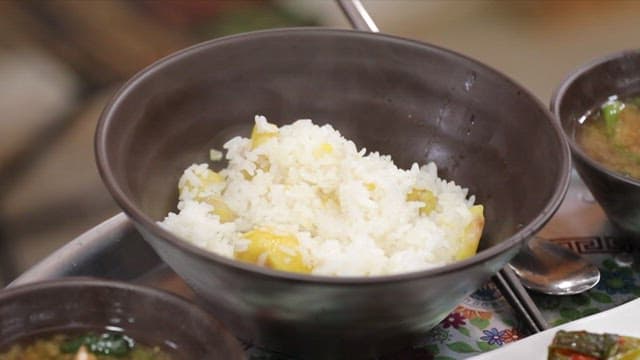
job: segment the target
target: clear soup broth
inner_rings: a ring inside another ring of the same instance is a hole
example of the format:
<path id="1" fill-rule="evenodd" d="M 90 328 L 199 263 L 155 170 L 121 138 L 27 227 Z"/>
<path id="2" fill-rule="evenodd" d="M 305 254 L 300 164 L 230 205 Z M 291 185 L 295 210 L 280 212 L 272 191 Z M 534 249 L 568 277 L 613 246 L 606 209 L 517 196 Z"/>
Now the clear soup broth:
<path id="1" fill-rule="evenodd" d="M 591 111 L 583 117 L 576 133 L 576 140 L 586 154 L 609 169 L 630 177 L 640 180 L 640 96 L 629 97 L 621 100 L 613 95 L 608 101 L 598 108 Z"/>

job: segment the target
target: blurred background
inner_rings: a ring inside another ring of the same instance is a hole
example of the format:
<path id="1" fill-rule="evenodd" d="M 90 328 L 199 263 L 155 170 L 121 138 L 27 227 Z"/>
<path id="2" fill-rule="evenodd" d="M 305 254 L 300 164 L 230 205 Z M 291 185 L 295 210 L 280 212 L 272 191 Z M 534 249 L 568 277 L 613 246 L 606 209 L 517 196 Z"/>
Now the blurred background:
<path id="1" fill-rule="evenodd" d="M 251 30 L 290 26 L 322 26 L 348 28 L 348 24 L 335 2 L 328 0 L 199 1 L 49 0 L 0 0 L 0 231 L 0 286 L 61 246 L 119 211 L 101 182 L 94 163 L 93 135 L 99 114 L 114 91 L 128 78 L 154 61 L 174 51 L 208 39 Z M 403 0 L 362 0 L 382 32 L 428 42 L 465 54 L 501 71 L 529 89 L 546 105 L 557 84 L 573 69 L 596 57 L 624 49 L 640 47 L 640 1 L 611 1 Z"/>

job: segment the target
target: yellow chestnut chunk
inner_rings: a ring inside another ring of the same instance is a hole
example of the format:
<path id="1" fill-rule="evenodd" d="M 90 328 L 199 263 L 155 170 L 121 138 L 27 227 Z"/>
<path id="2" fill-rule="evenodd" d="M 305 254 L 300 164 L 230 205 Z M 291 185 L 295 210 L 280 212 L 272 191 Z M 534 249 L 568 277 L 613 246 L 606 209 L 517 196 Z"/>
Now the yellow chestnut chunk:
<path id="1" fill-rule="evenodd" d="M 313 151 L 313 156 L 317 158 L 319 158 L 326 155 L 330 155 L 333 151 L 333 147 L 331 144 L 327 143 L 323 143 L 316 147 Z"/>
<path id="2" fill-rule="evenodd" d="M 366 183 L 364 184 L 366 188 L 370 191 L 374 191 L 376 188 L 376 184 L 374 183 Z"/>
<path id="3" fill-rule="evenodd" d="M 277 130 L 275 131 L 266 131 L 263 129 L 259 129 L 257 125 L 254 125 L 250 138 L 251 142 L 251 149 L 255 149 L 265 143 L 269 140 L 277 136 L 278 134 Z"/>
<path id="4" fill-rule="evenodd" d="M 271 165 L 267 157 L 263 155 L 259 155 L 256 160 L 255 162 L 256 168 L 256 170 L 259 169 L 266 173 L 270 171 Z M 242 170 L 241 172 L 245 180 L 250 181 L 254 178 L 254 175 L 250 174 L 247 170 Z"/>
<path id="5" fill-rule="evenodd" d="M 429 215 L 435 208 L 437 203 L 437 199 L 435 195 L 429 190 L 425 189 L 413 189 L 407 194 L 406 201 L 417 201 L 425 204 L 419 209 L 420 215 Z"/>
<path id="6" fill-rule="evenodd" d="M 205 169 L 207 170 L 195 173 L 200 182 L 201 183 L 195 184 L 190 181 L 185 181 L 179 188 L 179 192 L 181 196 L 186 190 L 190 192 L 194 190 L 201 191 L 214 184 L 224 183 L 225 181 L 224 177 L 218 173 L 209 169 Z"/>
<path id="7" fill-rule="evenodd" d="M 220 223 L 226 223 L 235 220 L 236 216 L 235 214 L 222 199 L 214 196 L 210 196 L 212 197 L 208 197 L 203 201 L 214 207 L 212 213 L 218 216 L 220 220 Z"/>
<path id="8" fill-rule="evenodd" d="M 248 248 L 242 251 L 236 251 L 234 255 L 236 259 L 265 266 L 273 269 L 292 272 L 303 273 L 311 273 L 311 268 L 303 262 L 302 256 L 299 250 L 299 243 L 296 237 L 289 235 L 275 234 L 266 230 L 255 229 L 243 234 L 244 238 L 250 241 Z"/>
<path id="9" fill-rule="evenodd" d="M 475 205 L 470 208 L 473 218 L 471 222 L 465 227 L 461 240 L 461 244 L 456 256 L 456 260 L 462 260 L 470 257 L 476 254 L 478 246 L 482 233 L 485 221 L 483 213 L 483 205 Z"/>
<path id="10" fill-rule="evenodd" d="M 241 172 L 242 174 L 244 179 L 248 181 L 250 181 L 253 177 L 253 175 L 252 175 L 247 171 L 246 170 L 242 170 Z"/>

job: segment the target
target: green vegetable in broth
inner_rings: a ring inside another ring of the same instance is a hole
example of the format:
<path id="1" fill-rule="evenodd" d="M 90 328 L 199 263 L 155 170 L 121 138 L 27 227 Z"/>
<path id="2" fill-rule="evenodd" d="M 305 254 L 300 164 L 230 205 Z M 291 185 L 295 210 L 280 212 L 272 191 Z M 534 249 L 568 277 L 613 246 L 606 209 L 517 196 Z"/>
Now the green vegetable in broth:
<path id="1" fill-rule="evenodd" d="M 617 125 L 619 121 L 619 117 L 620 113 L 624 108 L 624 103 L 616 100 L 609 102 L 602 106 L 601 110 L 603 118 L 605 122 L 608 135 L 613 136 L 616 132 Z"/>
<path id="2" fill-rule="evenodd" d="M 134 340 L 127 336 L 122 334 L 110 333 L 106 333 L 99 335 L 90 333 L 90 334 L 75 337 L 61 344 L 60 348 L 63 353 L 76 353 L 83 345 L 87 347 L 89 351 L 95 354 L 110 355 L 118 357 L 126 355 L 134 348 L 135 344 Z"/>

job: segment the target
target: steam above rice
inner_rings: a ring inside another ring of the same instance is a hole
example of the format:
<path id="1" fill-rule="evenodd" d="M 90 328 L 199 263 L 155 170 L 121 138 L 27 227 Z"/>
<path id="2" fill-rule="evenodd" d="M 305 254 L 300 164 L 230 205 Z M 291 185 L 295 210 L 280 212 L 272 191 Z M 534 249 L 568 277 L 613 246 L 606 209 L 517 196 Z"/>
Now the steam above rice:
<path id="1" fill-rule="evenodd" d="M 300 120 L 279 128 L 257 115 L 251 138 L 235 137 L 224 145 L 229 166 L 218 172 L 211 171 L 208 164 L 195 164 L 186 169 L 179 182 L 180 195 L 177 213 L 170 213 L 160 224 L 168 230 L 196 245 L 224 256 L 280 270 L 321 275 L 350 276 L 369 276 L 414 271 L 442 265 L 471 256 L 475 253 L 484 222 L 481 205 L 474 205 L 474 197 L 467 194 L 467 190 L 437 177 L 437 166 L 432 163 L 422 166 L 414 163 L 408 170 L 396 168 L 390 156 L 359 149 L 329 125 L 317 126 L 310 120 Z M 219 158 L 218 152 L 211 152 L 213 158 Z"/>

